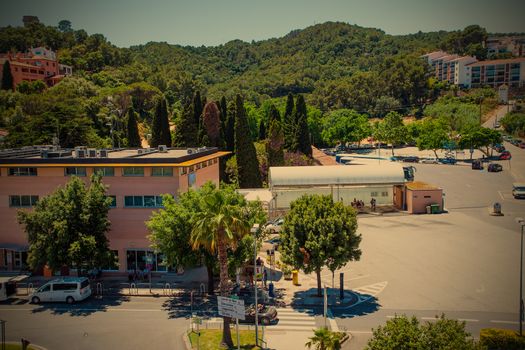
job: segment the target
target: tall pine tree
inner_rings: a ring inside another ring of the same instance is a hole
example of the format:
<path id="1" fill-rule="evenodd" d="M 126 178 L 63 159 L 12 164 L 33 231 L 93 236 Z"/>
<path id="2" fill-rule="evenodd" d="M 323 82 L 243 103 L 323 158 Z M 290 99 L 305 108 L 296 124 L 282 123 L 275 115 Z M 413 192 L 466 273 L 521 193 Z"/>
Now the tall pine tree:
<path id="1" fill-rule="evenodd" d="M 281 116 L 278 110 L 275 106 L 274 104 L 271 104 L 268 110 L 267 123 L 267 129 L 269 130 L 270 127 L 273 120 L 277 120 L 277 121 L 281 122 Z"/>
<path id="2" fill-rule="evenodd" d="M 227 113 L 227 117 L 226 126 L 224 134 L 225 134 L 225 138 L 226 150 L 233 152 L 235 148 L 235 129 L 236 111 L 236 107 L 235 102 L 230 101 L 229 110 Z"/>
<path id="3" fill-rule="evenodd" d="M 161 98 L 157 101 L 155 114 L 153 119 L 152 132 L 152 136 L 150 144 L 151 147 L 157 147 L 161 145 L 171 146 L 171 135 L 169 127 L 168 113 L 167 109 L 166 100 L 163 98 Z"/>
<path id="4" fill-rule="evenodd" d="M 12 90 L 13 88 L 13 78 L 10 67 L 10 61 L 6 60 L 3 65 L 3 71 L 1 89 L 4 90 Z"/>
<path id="5" fill-rule="evenodd" d="M 227 123 L 228 119 L 227 104 L 225 97 L 223 96 L 220 101 L 219 104 L 220 117 L 221 125 L 221 138 L 224 144 L 220 147 L 226 147 L 225 141 L 226 135 L 226 131 Z"/>
<path id="6" fill-rule="evenodd" d="M 298 95 L 296 103 L 295 114 L 296 128 L 295 137 L 298 151 L 310 157 L 312 154 L 312 150 L 310 136 L 307 119 L 307 110 L 305 101 L 303 95 Z"/>
<path id="7" fill-rule="evenodd" d="M 242 97 L 237 94 L 236 99 L 235 140 L 235 151 L 237 159 L 237 165 L 240 188 L 258 188 L 262 187 L 262 183 L 260 173 L 258 159 L 257 159 L 255 147 L 251 139 L 250 132 Z"/>
<path id="8" fill-rule="evenodd" d="M 174 142 L 174 146 L 179 147 L 185 147 L 185 148 L 198 146 L 197 139 L 198 126 L 195 122 L 193 113 L 193 109 L 191 104 L 184 106 L 182 113 L 177 119 L 175 129 Z"/>
<path id="9" fill-rule="evenodd" d="M 294 102 L 293 95 L 289 92 L 287 99 L 283 121 L 284 143 L 284 147 L 289 150 L 295 151 L 297 147 L 295 140 L 295 132 L 294 109 Z"/>
<path id="10" fill-rule="evenodd" d="M 127 130 L 128 147 L 141 147 L 141 141 L 140 137 L 137 123 L 136 114 L 133 107 L 131 106 L 128 111 Z"/>

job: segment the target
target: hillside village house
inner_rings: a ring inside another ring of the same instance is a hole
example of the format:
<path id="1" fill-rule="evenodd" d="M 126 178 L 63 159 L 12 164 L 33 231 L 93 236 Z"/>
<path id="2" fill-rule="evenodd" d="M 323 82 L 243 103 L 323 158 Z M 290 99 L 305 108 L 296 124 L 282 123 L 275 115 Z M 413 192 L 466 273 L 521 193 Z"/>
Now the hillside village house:
<path id="1" fill-rule="evenodd" d="M 6 60 L 10 62 L 10 67 L 13 78 L 13 90 L 23 81 L 28 81 L 30 82 L 38 80 L 44 81 L 49 86 L 53 86 L 65 77 L 72 74 L 72 67 L 58 62 L 55 52 L 43 47 L 33 48 L 25 53 L 6 53 L 0 54 L 0 64 L 3 65 Z M 0 75 L 4 73 L 0 70 Z"/>
<path id="2" fill-rule="evenodd" d="M 94 172 L 102 173 L 102 182 L 108 186 L 108 195 L 114 199 L 109 214 L 111 226 L 108 236 L 111 251 L 118 257 L 119 266 L 105 266 L 104 270 L 119 273 L 145 269 L 147 255 L 154 258 L 152 271 L 165 272 L 170 270 L 162 264 L 162 256 L 154 254 L 147 237 L 148 232 L 144 222 L 150 218 L 152 211 L 162 207 L 161 194 L 170 194 L 174 196 L 191 188 L 199 187 L 208 181 L 219 184 L 219 158 L 227 154 L 214 148 L 186 149 L 166 148 L 160 145 L 158 149 L 125 149 L 101 150 L 80 148 L 72 150 L 37 147 L 0 151 L 0 244 L 0 270 L 19 271 L 24 268 L 27 257 L 28 245 L 27 236 L 22 227 L 17 223 L 16 214 L 20 208 L 30 209 L 41 198 L 52 193 L 57 187 L 63 185 L 74 175 L 79 177 L 88 183 L 90 175 Z"/>

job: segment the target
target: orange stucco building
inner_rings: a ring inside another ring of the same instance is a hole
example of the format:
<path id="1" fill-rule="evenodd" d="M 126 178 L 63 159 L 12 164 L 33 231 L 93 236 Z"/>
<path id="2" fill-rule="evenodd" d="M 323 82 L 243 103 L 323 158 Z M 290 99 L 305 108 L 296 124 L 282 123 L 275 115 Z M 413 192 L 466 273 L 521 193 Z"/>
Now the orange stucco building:
<path id="1" fill-rule="evenodd" d="M 104 266 L 104 270 L 124 273 L 135 269 L 142 270 L 146 268 L 146 255 L 153 258 L 152 271 L 164 272 L 169 269 L 161 265 L 162 257 L 155 255 L 147 238 L 148 232 L 144 222 L 150 218 L 152 212 L 161 207 L 160 196 L 164 194 L 171 194 L 175 196 L 191 187 L 198 187 L 208 181 L 219 183 L 219 158 L 227 154 L 214 148 L 205 148 L 196 150 L 178 149 L 150 149 L 92 150 L 88 149 L 62 150 L 35 148 L 0 152 L 0 270 L 18 271 L 24 268 L 28 247 L 27 237 L 22 227 L 17 223 L 16 214 L 19 209 L 30 210 L 37 200 L 53 192 L 57 187 L 65 184 L 73 174 L 88 182 L 94 170 L 103 174 L 103 181 L 108 187 L 108 195 L 114 198 L 109 214 L 111 228 L 108 235 L 112 252 L 118 257 L 119 266 Z"/>
<path id="2" fill-rule="evenodd" d="M 32 49 L 25 53 L 13 53 L 0 54 L 0 63 L 3 64 L 6 60 L 9 61 L 11 73 L 13 77 L 13 90 L 23 81 L 28 81 L 30 82 L 38 80 L 44 81 L 48 86 L 52 86 L 59 82 L 64 76 L 72 74 L 72 67 L 61 64 L 57 60 L 55 52 L 42 47 Z"/>

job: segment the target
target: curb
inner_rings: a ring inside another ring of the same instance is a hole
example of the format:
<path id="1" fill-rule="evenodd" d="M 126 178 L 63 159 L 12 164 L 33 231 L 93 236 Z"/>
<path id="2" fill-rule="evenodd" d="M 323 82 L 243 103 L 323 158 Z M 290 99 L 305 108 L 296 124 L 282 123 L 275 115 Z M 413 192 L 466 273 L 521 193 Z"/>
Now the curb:
<path id="1" fill-rule="evenodd" d="M 30 342 L 29 347 L 34 349 L 37 350 L 48 350 L 48 349 L 39 345 L 38 345 L 31 343 Z M 6 341 L 5 344 L 8 345 L 21 345 L 21 343 L 20 342 L 12 341 Z"/>
<path id="2" fill-rule="evenodd" d="M 187 331 L 185 331 L 182 336 L 182 339 L 186 350 L 192 350 L 191 342 L 188 334 Z"/>

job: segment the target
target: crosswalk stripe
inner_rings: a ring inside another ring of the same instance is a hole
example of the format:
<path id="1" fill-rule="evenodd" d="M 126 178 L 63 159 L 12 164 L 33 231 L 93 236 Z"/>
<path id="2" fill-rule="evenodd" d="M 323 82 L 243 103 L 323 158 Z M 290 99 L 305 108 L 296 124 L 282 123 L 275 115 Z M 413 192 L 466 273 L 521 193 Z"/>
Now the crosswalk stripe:
<path id="1" fill-rule="evenodd" d="M 278 325 L 294 324 L 303 323 L 309 324 L 307 323 L 315 324 L 315 320 L 314 320 L 296 319 L 292 320 L 288 319 L 282 320 L 284 319 L 279 319 L 279 321 Z"/>

